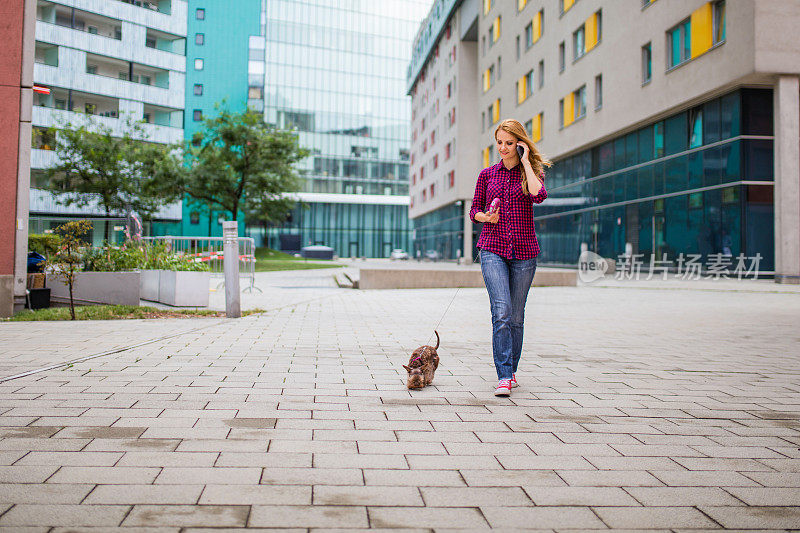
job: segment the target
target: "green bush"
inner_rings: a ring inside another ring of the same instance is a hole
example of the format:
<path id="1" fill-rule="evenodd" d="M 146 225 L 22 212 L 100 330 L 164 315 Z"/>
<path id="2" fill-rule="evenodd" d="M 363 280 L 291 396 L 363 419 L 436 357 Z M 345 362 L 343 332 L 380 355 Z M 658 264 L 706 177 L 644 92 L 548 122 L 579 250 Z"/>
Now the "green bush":
<path id="1" fill-rule="evenodd" d="M 157 269 L 179 271 L 209 271 L 209 266 L 205 263 L 195 262 L 178 254 L 171 252 L 165 243 L 141 244 L 128 241 L 121 246 L 112 246 L 107 244 L 100 248 L 88 249 L 84 256 L 84 269 L 88 271 L 104 271 L 111 272 L 137 270 L 152 270 Z"/>
<path id="2" fill-rule="evenodd" d="M 52 255 L 56 253 L 61 244 L 61 236 L 57 234 L 54 233 L 50 234 L 29 234 L 28 241 L 28 250 L 30 251 L 39 253 L 49 259 Z"/>

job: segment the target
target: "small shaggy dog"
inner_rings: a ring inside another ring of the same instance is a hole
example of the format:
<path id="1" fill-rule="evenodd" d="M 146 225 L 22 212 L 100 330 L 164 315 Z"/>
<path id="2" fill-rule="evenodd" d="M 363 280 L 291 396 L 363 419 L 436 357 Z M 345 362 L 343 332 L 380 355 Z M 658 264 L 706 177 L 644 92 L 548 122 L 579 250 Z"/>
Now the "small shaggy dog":
<path id="1" fill-rule="evenodd" d="M 433 381 L 435 372 L 439 364 L 439 357 L 437 351 L 439 344 L 439 333 L 435 331 L 437 342 L 435 347 L 425 345 L 418 348 L 413 352 L 409 361 L 408 366 L 402 365 L 408 373 L 407 384 L 407 389 L 420 389 L 428 385 Z"/>

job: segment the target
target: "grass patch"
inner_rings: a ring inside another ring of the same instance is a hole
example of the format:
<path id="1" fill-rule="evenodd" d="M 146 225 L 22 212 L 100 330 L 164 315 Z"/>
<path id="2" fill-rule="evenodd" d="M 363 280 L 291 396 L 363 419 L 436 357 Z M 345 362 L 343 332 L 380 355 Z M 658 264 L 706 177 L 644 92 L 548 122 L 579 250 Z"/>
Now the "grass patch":
<path id="1" fill-rule="evenodd" d="M 102 320 L 135 319 L 184 318 L 211 317 L 225 317 L 225 312 L 201 309 L 161 309 L 153 307 L 143 306 L 104 305 L 100 306 L 79 306 L 75 308 L 76 320 Z M 12 321 L 58 321 L 71 319 L 68 307 L 53 307 L 39 310 L 23 310 L 7 320 Z M 242 316 L 246 316 L 265 311 L 261 309 L 254 309 L 242 311 Z"/>
<path id="2" fill-rule="evenodd" d="M 338 268 L 343 266 L 337 263 L 328 261 L 323 262 L 315 261 L 309 261 L 304 258 L 298 258 L 283 252 L 267 248 L 256 248 L 255 255 L 256 259 L 255 268 L 255 272 L 261 272 L 314 269 Z"/>

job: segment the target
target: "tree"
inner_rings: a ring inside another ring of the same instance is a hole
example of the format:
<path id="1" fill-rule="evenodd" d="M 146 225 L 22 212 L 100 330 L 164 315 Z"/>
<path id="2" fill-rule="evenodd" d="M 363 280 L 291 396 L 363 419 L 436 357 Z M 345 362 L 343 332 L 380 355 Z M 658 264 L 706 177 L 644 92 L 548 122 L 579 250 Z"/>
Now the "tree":
<path id="1" fill-rule="evenodd" d="M 84 206 L 98 204 L 109 218 L 113 215 L 123 216 L 130 211 L 135 211 L 144 218 L 149 218 L 164 204 L 180 199 L 185 170 L 174 146 L 148 142 L 142 123 L 127 121 L 122 137 L 114 137 L 110 128 L 88 116 L 78 124 L 68 123 L 53 129 L 56 138 L 55 151 L 60 162 L 48 169 L 49 189 L 56 194 L 57 201 L 63 204 Z M 109 225 L 106 221 L 105 238 L 109 240 Z M 66 192 L 79 194 L 60 194 Z"/>
<path id="2" fill-rule="evenodd" d="M 69 289 L 70 311 L 72 321 L 76 319 L 74 306 L 73 289 L 76 272 L 80 271 L 83 260 L 81 250 L 86 244 L 84 238 L 92 228 L 92 223 L 87 220 L 74 220 L 61 225 L 55 228 L 54 232 L 61 237 L 59 248 L 48 265 L 55 276 L 63 280 Z"/>
<path id="3" fill-rule="evenodd" d="M 229 212 L 232 220 L 236 220 L 241 211 L 250 219 L 270 223 L 283 222 L 294 205 L 295 200 L 285 194 L 299 189 L 299 180 L 293 165 L 308 155 L 308 151 L 299 147 L 296 135 L 291 132 L 277 130 L 266 125 L 261 114 L 253 111 L 233 112 L 218 106 L 218 116 L 205 120 L 205 129 L 195 135 L 187 150 L 189 154 L 189 171 L 185 183 L 185 191 L 191 198 L 192 203 L 204 210 L 216 209 Z"/>

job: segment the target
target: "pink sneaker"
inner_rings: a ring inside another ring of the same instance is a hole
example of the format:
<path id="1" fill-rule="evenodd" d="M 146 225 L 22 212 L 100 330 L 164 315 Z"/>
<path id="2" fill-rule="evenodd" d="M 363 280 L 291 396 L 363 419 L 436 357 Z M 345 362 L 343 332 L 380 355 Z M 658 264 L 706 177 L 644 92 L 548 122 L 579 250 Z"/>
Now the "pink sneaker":
<path id="1" fill-rule="evenodd" d="M 511 387 L 511 388 L 515 388 L 519 386 L 519 385 L 516 379 L 515 374 L 512 374 L 512 377 L 510 381 Z"/>
<path id="2" fill-rule="evenodd" d="M 503 397 L 507 397 L 511 395 L 511 380 L 507 379 L 503 380 L 500 380 L 494 393 L 495 396 Z"/>

